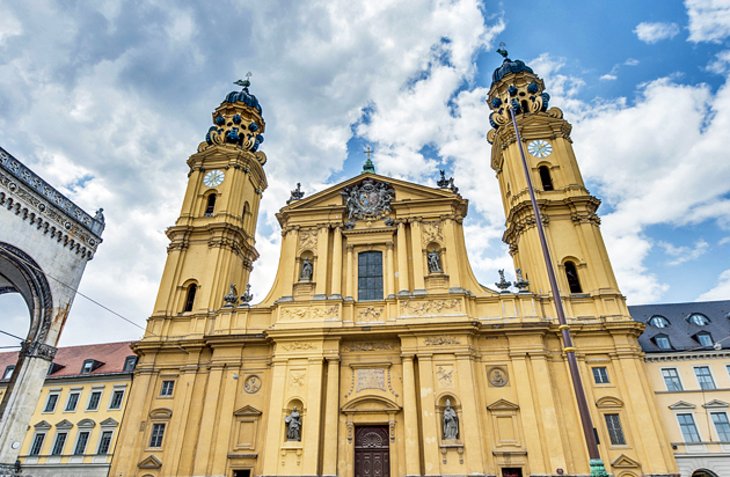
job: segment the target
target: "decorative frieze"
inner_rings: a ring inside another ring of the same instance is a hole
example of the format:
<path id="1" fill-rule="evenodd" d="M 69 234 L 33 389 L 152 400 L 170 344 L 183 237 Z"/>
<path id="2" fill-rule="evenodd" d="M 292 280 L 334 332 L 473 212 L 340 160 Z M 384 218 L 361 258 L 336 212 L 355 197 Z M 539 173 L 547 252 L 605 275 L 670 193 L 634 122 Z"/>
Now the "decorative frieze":
<path id="1" fill-rule="evenodd" d="M 427 346 L 438 346 L 455 345 L 459 345 L 463 343 L 458 337 L 450 336 L 436 336 L 434 337 L 428 337 L 424 339 L 424 344 Z"/>
<path id="2" fill-rule="evenodd" d="M 339 305 L 332 305 L 330 306 L 303 306 L 282 308 L 280 312 L 281 319 L 288 321 L 318 321 L 326 319 L 337 318 L 339 315 Z"/>
<path id="3" fill-rule="evenodd" d="M 438 315 L 445 312 L 456 313 L 461 311 L 461 301 L 458 299 L 447 299 L 443 300 L 438 300 L 422 301 L 408 300 L 401 302 L 400 307 L 401 311 L 401 315 L 408 315 L 423 316 Z"/>

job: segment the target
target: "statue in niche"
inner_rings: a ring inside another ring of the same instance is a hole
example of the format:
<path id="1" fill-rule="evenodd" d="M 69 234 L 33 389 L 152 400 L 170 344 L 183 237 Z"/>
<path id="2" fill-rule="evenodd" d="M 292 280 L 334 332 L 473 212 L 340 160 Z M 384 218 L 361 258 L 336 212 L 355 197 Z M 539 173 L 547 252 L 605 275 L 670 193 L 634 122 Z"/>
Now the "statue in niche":
<path id="1" fill-rule="evenodd" d="M 311 281 L 313 274 L 313 264 L 309 258 L 304 258 L 302 262 L 300 273 L 300 281 Z"/>
<path id="2" fill-rule="evenodd" d="M 440 255 L 439 251 L 428 251 L 427 256 L 428 268 L 430 273 L 442 273 L 442 270 L 440 262 Z"/>
<path id="3" fill-rule="evenodd" d="M 458 438 L 459 430 L 458 417 L 455 410 L 451 406 L 450 399 L 447 399 L 445 405 L 443 413 L 443 433 L 444 439 L 449 440 L 454 440 Z"/>
<path id="4" fill-rule="evenodd" d="M 294 406 L 290 414 L 285 417 L 285 422 L 287 430 L 287 441 L 301 441 L 301 416 L 296 406 Z"/>

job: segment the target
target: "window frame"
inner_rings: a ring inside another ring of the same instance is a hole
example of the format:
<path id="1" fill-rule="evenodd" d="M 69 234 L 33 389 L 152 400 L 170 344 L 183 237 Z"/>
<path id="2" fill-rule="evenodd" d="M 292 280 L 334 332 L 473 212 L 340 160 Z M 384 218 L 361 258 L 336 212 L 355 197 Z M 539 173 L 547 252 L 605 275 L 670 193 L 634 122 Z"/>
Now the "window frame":
<path id="1" fill-rule="evenodd" d="M 591 367 L 595 385 L 596 384 L 610 384 L 610 378 L 608 372 L 607 366 L 595 366 Z"/>
<path id="2" fill-rule="evenodd" d="M 41 455 L 41 453 L 47 432 L 35 432 L 29 451 L 29 456 L 37 456 Z"/>
<path id="3" fill-rule="evenodd" d="M 663 329 L 667 328 L 671 325 L 668 319 L 661 315 L 653 315 L 648 319 L 648 324 L 653 327 L 659 329 Z"/>
<path id="4" fill-rule="evenodd" d="M 680 431 L 684 440 L 685 444 L 694 444 L 701 443 L 702 439 L 699 433 L 699 431 L 696 425 L 696 422 L 692 413 L 677 413 L 676 416 Z M 689 419 L 689 422 L 682 422 L 682 418 L 686 418 L 685 417 Z M 691 431 L 686 433 L 685 430 Z"/>
<path id="5" fill-rule="evenodd" d="M 2 380 L 3 381 L 9 381 L 11 380 L 15 370 L 16 366 L 17 365 L 7 365 L 3 373 Z"/>
<path id="6" fill-rule="evenodd" d="M 185 289 L 185 294 L 182 311 L 183 313 L 192 312 L 195 305 L 195 300 L 197 293 L 198 287 L 197 283 L 190 283 Z"/>
<path id="7" fill-rule="evenodd" d="M 150 436 L 148 440 L 148 449 L 159 449 L 163 447 L 164 440 L 166 428 L 166 423 L 156 422 L 152 423 L 152 427 L 150 431 Z"/>
<path id="8" fill-rule="evenodd" d="M 109 455 L 110 453 L 111 443 L 113 436 L 114 431 L 108 430 L 103 430 L 100 436 L 96 454 L 99 455 Z M 102 451 L 102 446 L 106 445 L 103 453 Z M 108 440 L 104 441 L 107 436 Z"/>
<path id="9" fill-rule="evenodd" d="M 564 276 L 568 285 L 568 289 L 571 294 L 583 294 L 584 292 L 579 273 L 578 272 L 578 265 L 572 260 L 566 260 L 563 264 L 564 272 Z M 572 269 L 572 272 L 574 272 L 574 278 L 572 281 L 569 274 L 569 269 Z"/>
<path id="10" fill-rule="evenodd" d="M 60 398 L 60 392 L 49 392 L 44 408 L 43 413 L 51 413 L 55 412 L 56 407 Z M 52 398 L 54 398 L 52 404 L 51 402 Z"/>
<path id="11" fill-rule="evenodd" d="M 706 326 L 710 324 L 710 320 L 705 314 L 697 312 L 693 312 L 688 315 L 687 320 L 690 323 L 701 327 Z"/>
<path id="12" fill-rule="evenodd" d="M 358 301 L 382 301 L 384 298 L 384 276 L 383 251 L 379 250 L 366 250 L 357 253 L 357 283 Z M 379 257 L 378 261 L 374 263 L 369 260 L 370 257 Z M 370 273 L 372 268 L 377 268 L 379 272 Z M 367 284 L 373 283 L 372 287 Z"/>
<path id="13" fill-rule="evenodd" d="M 711 333 L 706 331 L 703 331 L 696 334 L 695 337 L 698 343 L 703 347 L 713 347 L 714 343 Z M 705 339 L 709 341 L 704 341 Z"/>
<path id="14" fill-rule="evenodd" d="M 80 430 L 77 435 L 76 442 L 74 446 L 74 450 L 73 455 L 77 456 L 80 455 L 85 455 L 91 433 L 90 431 Z M 84 438 L 83 444 L 80 450 L 79 447 L 82 443 L 82 435 Z"/>
<path id="15" fill-rule="evenodd" d="M 627 444 L 626 435 L 623 429 L 619 413 L 606 413 L 604 416 L 604 420 L 609 438 L 610 446 L 626 446 Z"/>
<path id="16" fill-rule="evenodd" d="M 103 389 L 92 389 L 92 390 L 89 396 L 89 401 L 88 399 L 86 410 L 89 411 L 96 411 L 99 409 L 99 405 L 101 402 L 103 394 Z M 91 407 L 92 401 L 94 398 L 94 394 L 98 394 L 98 398 L 96 402 L 94 407 Z"/>
<path id="17" fill-rule="evenodd" d="M 123 369 L 124 372 L 132 372 L 135 370 L 137 362 L 138 357 L 135 355 L 130 355 L 125 358 L 125 361 Z"/>
<path id="18" fill-rule="evenodd" d="M 664 381 L 665 386 L 667 389 L 667 391 L 677 392 L 678 391 L 684 391 L 683 384 L 677 368 L 672 367 L 670 368 L 661 368 L 660 371 Z M 672 389 L 669 384 L 668 379 L 672 379 L 672 380 L 676 379 L 676 382 L 678 389 Z M 669 372 L 673 372 L 675 376 L 667 376 L 664 371 Z"/>
<path id="19" fill-rule="evenodd" d="M 125 389 L 120 388 L 118 389 L 113 389 L 108 408 L 110 410 L 117 410 L 122 408 L 123 400 L 124 402 Z"/>
<path id="20" fill-rule="evenodd" d="M 61 431 L 56 433 L 56 437 L 52 446 L 50 456 L 59 456 L 63 455 L 63 451 L 65 446 L 68 435 L 68 431 Z"/>
<path id="21" fill-rule="evenodd" d="M 69 393 L 64 411 L 65 412 L 74 412 L 77 410 L 78 404 L 80 400 L 81 391 L 77 390 L 74 390 Z"/>
<path id="22" fill-rule="evenodd" d="M 698 385 L 701 390 L 713 390 L 717 389 L 711 370 L 709 366 L 694 366 L 693 368 Z M 699 370 L 706 370 L 708 374 L 699 374 Z"/>
<path id="23" fill-rule="evenodd" d="M 80 374 L 90 374 L 94 369 L 94 364 L 95 360 L 91 359 L 88 359 L 83 362 Z"/>
<path id="24" fill-rule="evenodd" d="M 161 384 L 159 397 L 169 398 L 174 396 L 175 380 L 171 379 L 172 380 L 162 380 Z"/>
<path id="25" fill-rule="evenodd" d="M 655 344 L 660 350 L 665 351 L 670 351 L 673 349 L 672 346 L 671 341 L 668 335 L 664 334 L 658 334 L 653 337 L 653 339 Z M 666 347 L 661 345 L 660 342 L 664 342 L 665 339 L 666 341 L 667 346 Z"/>

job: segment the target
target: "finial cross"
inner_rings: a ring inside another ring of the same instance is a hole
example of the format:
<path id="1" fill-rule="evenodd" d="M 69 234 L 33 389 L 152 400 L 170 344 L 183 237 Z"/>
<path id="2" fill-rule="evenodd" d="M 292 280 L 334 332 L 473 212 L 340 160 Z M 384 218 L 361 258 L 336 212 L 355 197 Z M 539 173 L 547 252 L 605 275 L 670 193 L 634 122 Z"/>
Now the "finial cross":
<path id="1" fill-rule="evenodd" d="M 365 149 L 364 150 L 364 154 L 365 152 L 368 161 L 371 160 L 372 153 L 374 152 L 370 145 L 367 145 Z"/>

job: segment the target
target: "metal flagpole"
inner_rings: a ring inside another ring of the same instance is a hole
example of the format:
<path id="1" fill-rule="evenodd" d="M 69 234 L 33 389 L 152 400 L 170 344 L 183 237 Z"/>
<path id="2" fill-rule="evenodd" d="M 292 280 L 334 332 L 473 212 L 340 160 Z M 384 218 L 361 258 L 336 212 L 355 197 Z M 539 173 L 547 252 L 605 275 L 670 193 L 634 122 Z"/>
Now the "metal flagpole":
<path id="1" fill-rule="evenodd" d="M 572 383 L 578 406 L 584 436 L 588 450 L 590 461 L 591 477 L 608 477 L 605 467 L 600 457 L 593 425 L 583 387 L 575 354 L 575 349 L 570 332 L 570 326 L 567 324 L 552 262 L 544 231 L 541 214 L 537 202 L 516 118 L 516 112 L 511 104 L 509 110 L 516 137 L 529 194 L 542 251 L 546 266 L 548 277 L 563 340 L 563 351 L 567 357 Z"/>

